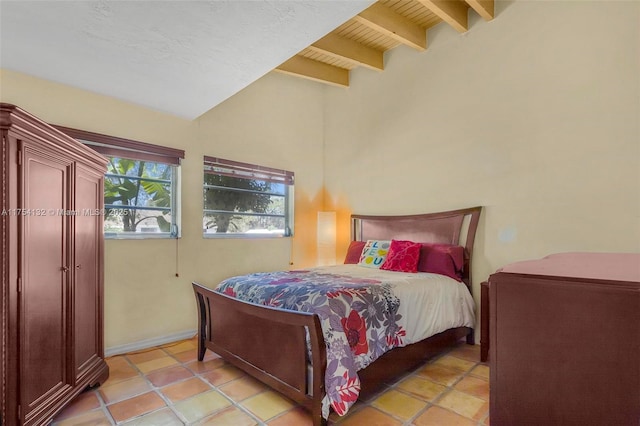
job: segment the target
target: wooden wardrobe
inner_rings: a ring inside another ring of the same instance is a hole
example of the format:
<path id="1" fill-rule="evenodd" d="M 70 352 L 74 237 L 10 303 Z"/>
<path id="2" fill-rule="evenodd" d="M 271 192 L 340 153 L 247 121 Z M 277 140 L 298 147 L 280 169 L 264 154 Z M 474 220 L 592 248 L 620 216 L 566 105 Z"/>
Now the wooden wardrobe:
<path id="1" fill-rule="evenodd" d="M 0 133 L 2 144 L 0 171 L 2 178 L 1 203 L 2 249 L 1 332 L 2 348 L 0 368 L 2 403 L 2 425 L 46 425 L 69 402 L 85 388 L 101 383 L 108 377 L 108 367 L 104 360 L 103 334 L 103 182 L 107 159 L 82 144 L 14 105 L 1 103 L 0 108 Z"/>

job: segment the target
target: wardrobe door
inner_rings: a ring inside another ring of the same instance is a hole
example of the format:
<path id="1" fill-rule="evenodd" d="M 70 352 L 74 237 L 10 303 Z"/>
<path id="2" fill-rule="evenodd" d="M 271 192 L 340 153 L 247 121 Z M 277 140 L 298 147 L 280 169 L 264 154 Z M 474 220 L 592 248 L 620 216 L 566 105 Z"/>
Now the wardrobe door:
<path id="1" fill-rule="evenodd" d="M 73 297 L 74 310 L 75 371 L 78 381 L 82 380 L 92 367 L 101 362 L 103 352 L 102 333 L 102 278 L 102 243 L 103 221 L 102 212 L 103 198 L 102 175 L 78 163 L 76 169 L 75 192 L 75 201 L 74 264 L 74 270 L 75 276 Z"/>
<path id="2" fill-rule="evenodd" d="M 69 330 L 69 285 L 71 277 L 69 271 L 69 217 L 64 212 L 70 208 L 68 196 L 73 163 L 58 156 L 55 151 L 45 146 L 23 141 L 21 148 L 21 181 L 19 206 L 22 210 L 18 221 L 22 232 L 22 240 L 20 245 L 21 257 L 19 316 L 20 330 L 20 394 L 22 418 L 25 425 L 33 424 L 43 417 L 69 390 L 74 382 L 70 364 L 72 357 Z"/>
<path id="3" fill-rule="evenodd" d="M 15 138 L 4 131 L 0 131 L 2 138 L 2 145 L 0 171 L 1 179 L 0 183 L 3 214 L 0 218 L 1 227 L 3 260 L 2 267 L 2 283 L 0 299 L 0 322 L 2 346 L 0 358 L 0 424 L 5 425 L 11 424 L 16 422 L 19 397 L 17 393 L 18 371 L 18 332 L 16 324 L 18 323 L 18 261 L 19 257 L 18 240 L 17 216 L 5 213 L 17 207 L 17 179 L 18 173 L 17 152 L 17 143 Z"/>

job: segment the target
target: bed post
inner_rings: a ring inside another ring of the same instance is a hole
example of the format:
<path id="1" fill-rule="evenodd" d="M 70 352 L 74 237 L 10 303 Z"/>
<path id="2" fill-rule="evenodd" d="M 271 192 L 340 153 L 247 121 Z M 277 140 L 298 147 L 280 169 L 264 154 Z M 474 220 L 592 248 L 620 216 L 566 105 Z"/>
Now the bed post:
<path id="1" fill-rule="evenodd" d="M 475 238 L 479 222 L 479 218 L 483 207 L 475 207 L 467 210 L 471 217 L 468 227 L 467 234 L 467 238 L 465 244 L 466 251 L 468 255 L 468 263 L 465 265 L 467 282 L 466 283 L 469 290 L 473 295 L 472 289 L 471 272 L 471 260 L 473 253 Z M 475 333 L 473 327 L 466 336 L 466 343 L 470 345 L 475 345 Z"/>
<path id="2" fill-rule="evenodd" d="M 196 283 L 192 283 L 197 303 L 198 317 L 198 344 L 197 357 L 198 361 L 203 361 L 206 350 L 205 342 L 206 328 L 206 312 L 205 307 L 204 296 L 200 293 L 197 288 Z"/>
<path id="3" fill-rule="evenodd" d="M 466 343 L 470 345 L 475 345 L 475 335 L 474 330 L 472 327 L 466 337 Z"/>

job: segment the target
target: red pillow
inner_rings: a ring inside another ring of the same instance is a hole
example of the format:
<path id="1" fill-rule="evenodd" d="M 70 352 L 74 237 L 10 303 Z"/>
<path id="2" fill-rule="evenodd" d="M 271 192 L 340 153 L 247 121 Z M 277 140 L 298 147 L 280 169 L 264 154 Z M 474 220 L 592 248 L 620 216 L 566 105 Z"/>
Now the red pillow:
<path id="1" fill-rule="evenodd" d="M 417 269 L 421 272 L 426 272 L 439 274 L 447 276 L 462 282 L 462 271 L 464 264 L 464 247 L 460 246 L 445 244 L 421 243 L 420 258 Z"/>
<path id="2" fill-rule="evenodd" d="M 416 273 L 422 245 L 423 244 L 410 241 L 392 240 L 387 257 L 380 269 L 401 272 L 409 272 Z"/>
<path id="3" fill-rule="evenodd" d="M 360 258 L 364 247 L 366 243 L 365 241 L 351 241 L 350 245 L 347 252 L 344 262 L 344 264 L 357 264 Z"/>

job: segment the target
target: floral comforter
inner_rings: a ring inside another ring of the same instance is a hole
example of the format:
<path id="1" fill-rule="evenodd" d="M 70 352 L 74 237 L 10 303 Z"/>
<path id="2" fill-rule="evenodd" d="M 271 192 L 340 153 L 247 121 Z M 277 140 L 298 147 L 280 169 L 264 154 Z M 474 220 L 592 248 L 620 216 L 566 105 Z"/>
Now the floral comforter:
<path id="1" fill-rule="evenodd" d="M 449 278 L 433 274 L 407 274 L 395 272 L 372 270 L 354 265 L 340 265 L 313 269 L 252 274 L 230 278 L 219 284 L 215 291 L 249 302 L 278 308 L 315 313 L 320 317 L 327 353 L 327 366 L 325 378 L 326 395 L 323 401 L 323 416 L 328 417 L 330 405 L 338 415 L 344 415 L 359 395 L 360 383 L 357 373 L 390 349 L 412 343 L 452 327 L 463 326 L 473 327 L 473 302 L 464 285 Z M 422 295 L 416 295 L 412 287 L 421 288 L 426 286 L 412 283 L 418 276 L 435 276 L 439 280 L 447 281 L 443 288 L 449 287 L 464 288 L 460 296 L 452 296 L 453 303 L 464 308 L 461 316 L 454 321 L 446 320 L 444 324 L 433 327 L 429 318 L 406 318 L 409 312 L 428 309 L 441 310 L 438 303 L 426 302 Z M 413 325 L 419 330 L 407 333 L 407 325 Z"/>

